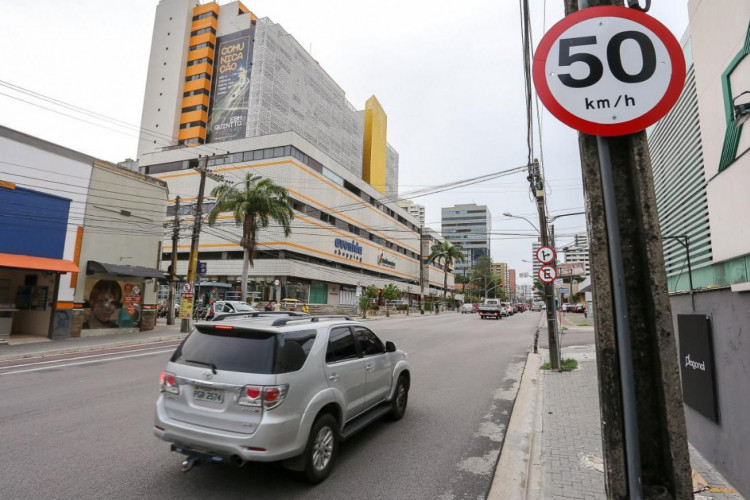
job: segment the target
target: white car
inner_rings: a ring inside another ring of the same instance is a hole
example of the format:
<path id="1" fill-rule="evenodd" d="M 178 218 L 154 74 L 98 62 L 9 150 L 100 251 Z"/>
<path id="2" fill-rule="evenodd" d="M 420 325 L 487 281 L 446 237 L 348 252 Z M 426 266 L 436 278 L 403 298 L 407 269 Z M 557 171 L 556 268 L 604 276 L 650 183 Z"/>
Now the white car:
<path id="1" fill-rule="evenodd" d="M 472 314 L 476 312 L 476 310 L 473 304 L 471 303 L 466 303 L 461 306 L 460 311 L 463 314 Z"/>
<path id="2" fill-rule="evenodd" d="M 213 305 L 214 309 L 214 313 L 223 313 L 246 312 L 254 312 L 258 310 L 244 302 L 240 301 L 215 301 Z"/>

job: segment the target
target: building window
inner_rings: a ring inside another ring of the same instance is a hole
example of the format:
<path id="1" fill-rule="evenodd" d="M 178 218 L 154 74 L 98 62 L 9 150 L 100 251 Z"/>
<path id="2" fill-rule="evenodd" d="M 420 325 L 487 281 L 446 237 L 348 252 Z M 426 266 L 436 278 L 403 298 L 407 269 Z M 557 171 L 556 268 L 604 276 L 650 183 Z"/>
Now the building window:
<path id="1" fill-rule="evenodd" d="M 202 49 L 208 47 L 212 49 L 216 49 L 213 43 L 209 42 L 205 42 L 203 43 L 189 47 L 189 51 L 193 51 Z"/>
<path id="2" fill-rule="evenodd" d="M 211 17 L 218 19 L 218 15 L 214 12 L 210 11 L 193 17 L 192 20 L 195 21 Z"/>
<path id="3" fill-rule="evenodd" d="M 204 28 L 194 31 L 193 30 L 190 34 L 191 38 L 193 36 L 197 36 L 206 33 L 211 33 L 216 34 L 216 30 L 212 27 L 208 27 Z"/>
<path id="4" fill-rule="evenodd" d="M 186 82 L 202 79 L 207 79 L 205 80 L 211 81 L 211 76 L 207 73 L 202 73 L 200 74 L 199 74 L 187 77 L 185 79 Z"/>
<path id="5" fill-rule="evenodd" d="M 204 105 L 200 104 L 198 105 L 192 106 L 184 108 L 182 108 L 181 113 L 186 113 L 199 110 L 208 112 L 208 107 Z"/>

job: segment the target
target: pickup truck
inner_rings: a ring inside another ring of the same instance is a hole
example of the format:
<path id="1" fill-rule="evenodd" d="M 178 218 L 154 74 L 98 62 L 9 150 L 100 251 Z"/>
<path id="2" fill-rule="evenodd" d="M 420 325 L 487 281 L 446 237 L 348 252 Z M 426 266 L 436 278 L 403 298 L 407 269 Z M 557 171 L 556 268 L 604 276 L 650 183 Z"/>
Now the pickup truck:
<path id="1" fill-rule="evenodd" d="M 508 315 L 506 307 L 501 303 L 500 299 L 486 299 L 484 303 L 479 306 L 478 312 L 481 319 L 492 317 L 496 319 L 499 319 Z"/>

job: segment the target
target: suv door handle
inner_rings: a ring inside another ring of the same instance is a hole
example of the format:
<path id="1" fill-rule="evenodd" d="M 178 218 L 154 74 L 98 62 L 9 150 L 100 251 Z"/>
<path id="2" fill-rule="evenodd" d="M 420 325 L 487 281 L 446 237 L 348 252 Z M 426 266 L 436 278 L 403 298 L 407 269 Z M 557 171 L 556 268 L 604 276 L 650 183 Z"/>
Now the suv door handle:
<path id="1" fill-rule="evenodd" d="M 366 371 L 372 371 L 374 369 L 374 365 L 373 364 L 369 364 L 365 366 Z"/>
<path id="2" fill-rule="evenodd" d="M 332 375 L 328 377 L 330 381 L 335 382 L 339 379 L 339 375 L 337 374 L 332 374 Z"/>

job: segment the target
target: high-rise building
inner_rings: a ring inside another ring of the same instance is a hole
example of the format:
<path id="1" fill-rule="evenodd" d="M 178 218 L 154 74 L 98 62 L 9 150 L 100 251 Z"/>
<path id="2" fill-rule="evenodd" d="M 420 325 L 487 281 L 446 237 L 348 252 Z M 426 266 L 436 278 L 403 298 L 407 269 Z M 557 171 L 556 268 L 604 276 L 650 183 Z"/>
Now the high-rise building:
<path id="1" fill-rule="evenodd" d="M 170 149 L 190 146 L 195 148 L 194 154 L 217 154 L 233 150 L 228 141 L 251 137 L 271 136 L 286 132 L 295 132 L 339 164 L 383 194 L 396 197 L 398 178 L 398 153 L 386 142 L 387 115 L 374 95 L 365 104 L 365 109 L 360 111 L 350 104 L 341 88 L 304 49 L 279 25 L 267 18 L 258 18 L 239 1 L 220 5 L 214 1 L 200 5 L 198 0 L 161 0 L 157 7 L 144 101 L 138 155 L 139 160 Z"/>
<path id="2" fill-rule="evenodd" d="M 426 206 L 414 203 L 412 200 L 406 199 L 401 199 L 396 202 L 400 207 L 404 209 L 413 217 L 419 220 L 420 224 L 423 225 L 425 224 L 425 207 Z"/>
<path id="3" fill-rule="evenodd" d="M 456 265 L 456 272 L 460 273 L 465 269 L 471 269 L 481 256 L 490 256 L 491 213 L 487 207 L 474 204 L 461 204 L 442 208 L 442 218 L 441 231 L 444 238 L 453 244 L 459 244 L 464 251 L 465 261 Z"/>
<path id="4" fill-rule="evenodd" d="M 508 264 L 503 262 L 499 263 L 492 263 L 491 268 L 491 272 L 496 275 L 500 278 L 502 284 L 502 288 L 505 292 L 507 296 L 509 292 L 509 285 L 510 277 Z"/>
<path id="5" fill-rule="evenodd" d="M 516 300 L 516 270 L 512 269 L 509 269 L 508 274 L 508 278 L 506 292 L 509 299 Z"/>
<path id="6" fill-rule="evenodd" d="M 574 241 L 570 244 L 563 247 L 564 257 L 564 263 L 583 263 L 586 277 L 590 275 L 589 250 L 588 237 L 587 233 L 583 232 L 574 235 Z"/>
<path id="7" fill-rule="evenodd" d="M 269 179 L 286 189 L 295 214 L 289 237 L 274 223 L 258 233 L 255 263 L 249 271 L 248 290 L 255 301 L 291 298 L 327 306 L 343 306 L 342 313 L 356 303 L 356 286 L 397 284 L 402 290 L 418 290 L 420 273 L 419 222 L 393 202 L 398 189 L 398 154 L 387 142 L 387 114 L 373 95 L 359 111 L 349 102 L 343 90 L 311 55 L 281 26 L 266 18 L 258 18 L 240 2 L 199 4 L 198 0 L 159 0 L 146 88 L 138 156 L 140 171 L 167 182 L 171 199 L 166 218 L 171 222 L 175 214 L 174 198 L 180 195 L 183 223 L 191 226 L 201 177 L 194 167 L 202 165 L 240 190 L 248 176 Z M 202 224 L 198 259 L 206 263 L 207 275 L 201 279 L 217 284 L 220 291 L 237 287 L 243 267 L 242 229 L 230 211 L 219 215 L 214 225 Z M 186 275 L 189 240 L 182 238 L 175 249 L 167 238 L 163 243 L 163 260 L 178 252 L 177 276 Z M 212 175 L 206 180 L 204 216 L 216 205 L 210 194 L 217 184 Z M 443 289 L 445 278 L 442 270 L 434 269 L 428 278 L 431 286 Z M 453 275 L 448 273 L 448 288 L 453 286 Z"/>

